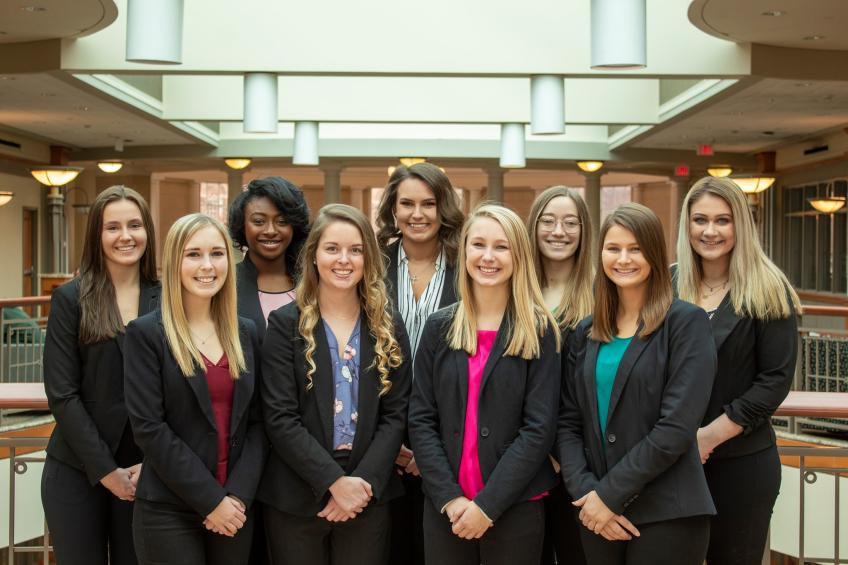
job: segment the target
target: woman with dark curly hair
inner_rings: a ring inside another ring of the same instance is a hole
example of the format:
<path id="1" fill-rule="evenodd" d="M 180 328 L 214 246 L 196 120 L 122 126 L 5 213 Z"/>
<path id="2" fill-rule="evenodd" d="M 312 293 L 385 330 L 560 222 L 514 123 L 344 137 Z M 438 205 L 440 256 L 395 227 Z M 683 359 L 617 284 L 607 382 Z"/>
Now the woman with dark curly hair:
<path id="1" fill-rule="evenodd" d="M 238 313 L 253 320 L 259 333 L 260 341 L 264 336 L 267 320 L 270 312 L 294 300 L 294 288 L 297 277 L 297 257 L 309 231 L 309 210 L 301 190 L 283 177 L 274 176 L 253 180 L 247 185 L 246 190 L 239 194 L 231 205 L 229 213 L 229 229 L 235 246 L 245 251 L 244 259 L 237 267 Z"/>

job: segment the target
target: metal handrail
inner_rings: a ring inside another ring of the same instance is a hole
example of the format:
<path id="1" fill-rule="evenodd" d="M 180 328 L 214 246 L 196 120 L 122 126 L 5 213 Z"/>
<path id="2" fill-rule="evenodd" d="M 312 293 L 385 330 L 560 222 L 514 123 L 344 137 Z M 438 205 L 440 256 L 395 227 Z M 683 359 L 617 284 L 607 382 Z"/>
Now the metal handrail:
<path id="1" fill-rule="evenodd" d="M 42 553 L 45 564 L 50 562 L 50 553 L 54 550 L 49 542 L 49 532 L 46 520 L 44 522 L 43 535 L 43 543 L 39 546 L 25 546 L 17 547 L 15 541 L 15 526 L 16 476 L 26 473 L 28 469 L 27 463 L 45 462 L 45 457 L 23 456 L 17 456 L 17 448 L 46 448 L 49 438 L 43 437 L 0 437 L 0 447 L 9 448 L 9 510 L 8 523 L 9 533 L 8 562 L 11 564 L 15 562 L 14 557 L 16 553 Z"/>

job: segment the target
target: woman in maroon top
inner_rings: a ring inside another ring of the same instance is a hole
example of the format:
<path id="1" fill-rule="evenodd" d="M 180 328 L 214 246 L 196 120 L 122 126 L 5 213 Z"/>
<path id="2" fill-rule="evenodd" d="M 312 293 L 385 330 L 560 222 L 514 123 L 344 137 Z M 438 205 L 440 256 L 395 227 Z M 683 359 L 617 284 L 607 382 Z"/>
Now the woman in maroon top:
<path id="1" fill-rule="evenodd" d="M 199 213 L 175 221 L 164 244 L 162 310 L 139 318 L 128 326 L 125 349 L 125 380 L 126 402 L 135 438 L 145 457 L 136 493 L 133 532 L 139 564 L 239 564 L 248 562 L 253 528 L 251 505 L 260 477 L 267 448 L 258 404 L 259 376 L 258 339 L 253 322 L 236 314 L 235 274 L 231 241 L 219 221 Z"/>

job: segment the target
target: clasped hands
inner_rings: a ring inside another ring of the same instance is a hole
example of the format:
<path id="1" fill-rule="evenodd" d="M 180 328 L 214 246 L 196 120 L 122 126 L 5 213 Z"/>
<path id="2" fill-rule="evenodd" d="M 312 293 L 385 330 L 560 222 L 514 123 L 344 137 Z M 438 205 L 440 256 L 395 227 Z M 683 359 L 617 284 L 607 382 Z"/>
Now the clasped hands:
<path id="1" fill-rule="evenodd" d="M 219 504 L 205 519 L 203 523 L 207 530 L 211 530 L 215 533 L 229 537 L 234 537 L 238 530 L 242 528 L 246 521 L 246 508 L 243 502 L 235 496 L 228 495 L 223 498 Z"/>
<path id="2" fill-rule="evenodd" d="M 571 504 L 580 508 L 579 518 L 582 524 L 588 529 L 610 541 L 629 541 L 634 536 L 640 536 L 638 529 L 623 515 L 616 514 L 610 510 L 596 492 L 593 490 Z"/>
<path id="3" fill-rule="evenodd" d="M 451 523 L 453 533 L 459 537 L 468 540 L 481 538 L 486 531 L 493 525 L 492 521 L 488 519 L 474 501 L 470 500 L 463 495 L 454 499 L 447 504 L 445 508 L 445 512 Z"/>
<path id="4" fill-rule="evenodd" d="M 135 492 L 142 465 L 143 464 L 139 463 L 131 467 L 125 468 L 117 468 L 112 471 L 101 479 L 100 483 L 119 499 L 125 501 L 133 501 L 135 498 Z"/>
<path id="5" fill-rule="evenodd" d="M 317 514 L 319 518 L 324 518 L 331 522 L 344 522 L 355 517 L 365 509 L 373 495 L 372 487 L 369 483 L 360 477 L 348 476 L 342 476 L 333 483 L 329 488 L 331 496 L 325 508 Z"/>

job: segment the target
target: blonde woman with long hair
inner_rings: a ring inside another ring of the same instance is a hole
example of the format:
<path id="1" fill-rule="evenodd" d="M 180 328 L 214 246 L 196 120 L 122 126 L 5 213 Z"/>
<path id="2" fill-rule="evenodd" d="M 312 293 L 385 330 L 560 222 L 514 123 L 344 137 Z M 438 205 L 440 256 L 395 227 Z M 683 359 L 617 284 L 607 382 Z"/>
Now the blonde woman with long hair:
<path id="1" fill-rule="evenodd" d="M 712 520 L 707 562 L 725 565 L 759 565 L 765 547 L 771 514 L 780 486 L 781 468 L 770 418 L 787 394 L 793 379 L 797 355 L 797 315 L 800 311 L 799 299 L 786 277 L 766 255 L 760 245 L 754 221 L 743 192 L 732 180 L 707 177 L 693 184 L 683 203 L 678 240 L 678 265 L 672 268 L 679 296 L 702 307 L 710 316 L 713 336 L 718 350 L 718 367 L 708 407 L 698 434 L 698 442 L 704 469 L 718 513 Z"/>
<path id="2" fill-rule="evenodd" d="M 264 385 L 263 392 L 264 417 L 272 448 L 258 496 L 264 505 L 267 539 L 274 564 L 385 563 L 388 557 L 390 523 L 388 502 L 404 493 L 393 464 L 404 436 L 410 379 L 410 350 L 402 319 L 391 309 L 384 282 L 384 265 L 371 224 L 360 211 L 348 205 L 332 204 L 320 209 L 300 257 L 300 277 L 295 291 L 296 301 L 271 313 L 263 348 Z"/>
<path id="3" fill-rule="evenodd" d="M 257 331 L 252 321 L 236 316 L 235 264 L 229 235 L 221 222 L 200 213 L 179 218 L 169 230 L 164 247 L 161 310 L 139 318 L 128 326 L 125 347 L 125 379 L 126 401 L 135 438 L 144 454 L 144 465 L 137 489 L 133 525 L 134 541 L 140 564 L 247 564 L 252 541 L 252 504 L 267 450 L 259 403 L 260 370 Z"/>
<path id="4" fill-rule="evenodd" d="M 409 415 L 410 437 L 424 484 L 425 499 L 424 518 L 425 556 L 427 564 L 539 565 L 544 528 L 543 498 L 557 481 L 548 457 L 554 440 L 559 386 L 559 332 L 555 318 L 546 307 L 534 273 L 530 243 L 522 221 L 513 211 L 499 205 L 483 204 L 472 213 L 461 231 L 458 265 L 458 303 L 431 315 L 425 326 L 415 361 L 415 377 Z"/>
<path id="5" fill-rule="evenodd" d="M 593 228 L 586 203 L 577 191 L 567 187 L 559 185 L 549 187 L 536 197 L 531 207 L 527 222 L 536 274 L 546 304 L 558 320 L 564 344 L 579 322 L 591 314 L 593 303 L 592 279 L 594 275 L 593 252 Z M 585 563 L 576 513 L 561 482 L 545 499 L 546 518 L 545 539 L 541 565 L 552 565 L 558 561 L 578 565 Z M 561 467 L 552 456 L 552 462 L 557 473 Z"/>
<path id="6" fill-rule="evenodd" d="M 656 215 L 644 206 L 632 203 L 623 205 L 608 216 L 601 227 L 593 315 L 580 322 L 569 341 L 564 367 L 557 447 L 563 479 L 579 513 L 584 553 L 590 565 L 701 565 L 706 554 L 710 518 L 715 512 L 699 460 L 696 432 L 705 408 L 715 369 L 715 351 L 706 314 L 697 306 L 674 299 L 662 226 Z"/>

